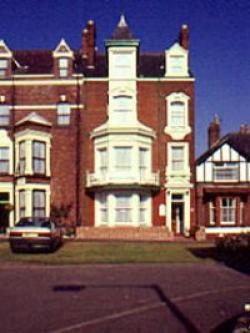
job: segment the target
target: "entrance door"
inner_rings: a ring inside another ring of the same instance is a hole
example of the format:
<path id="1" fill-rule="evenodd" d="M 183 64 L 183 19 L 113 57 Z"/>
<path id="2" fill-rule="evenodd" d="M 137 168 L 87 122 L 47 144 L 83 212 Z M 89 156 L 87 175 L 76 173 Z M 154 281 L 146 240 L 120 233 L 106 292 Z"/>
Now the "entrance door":
<path id="1" fill-rule="evenodd" d="M 173 195 L 172 198 L 172 231 L 176 234 L 183 234 L 184 232 L 184 208 L 183 195 Z"/>
<path id="2" fill-rule="evenodd" d="M 9 193 L 0 193 L 0 233 L 5 233 L 6 229 L 9 225 L 9 209 L 6 208 L 6 207 L 9 203 Z"/>

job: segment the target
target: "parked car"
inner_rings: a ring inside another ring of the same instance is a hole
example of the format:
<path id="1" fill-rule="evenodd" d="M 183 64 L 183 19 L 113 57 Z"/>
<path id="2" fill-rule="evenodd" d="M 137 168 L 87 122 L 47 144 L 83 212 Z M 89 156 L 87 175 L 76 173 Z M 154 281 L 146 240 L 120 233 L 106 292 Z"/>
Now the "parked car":
<path id="1" fill-rule="evenodd" d="M 35 248 L 41 248 L 46 249 L 52 251 L 58 246 L 62 243 L 62 233 L 60 229 L 56 227 L 54 223 L 50 219 L 42 218 L 22 218 L 15 226 L 10 229 L 9 236 L 9 241 L 12 252 L 17 252 L 21 249 L 25 249 L 29 250 Z"/>

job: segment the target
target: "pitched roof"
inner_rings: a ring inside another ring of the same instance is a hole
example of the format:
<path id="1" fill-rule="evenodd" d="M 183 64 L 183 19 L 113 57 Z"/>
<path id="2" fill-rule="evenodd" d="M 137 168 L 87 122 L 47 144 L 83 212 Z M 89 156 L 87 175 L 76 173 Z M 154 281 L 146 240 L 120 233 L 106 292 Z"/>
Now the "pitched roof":
<path id="1" fill-rule="evenodd" d="M 112 39 L 119 40 L 129 40 L 134 39 L 132 32 L 131 32 L 125 19 L 125 16 L 122 14 L 120 18 L 120 20 L 112 35 Z"/>
<path id="2" fill-rule="evenodd" d="M 14 69 L 15 73 L 22 74 L 22 73 L 33 74 L 48 74 L 52 73 L 53 63 L 53 55 L 51 50 L 17 50 L 12 52 L 15 60 Z"/>
<path id="3" fill-rule="evenodd" d="M 227 144 L 233 148 L 235 150 L 248 161 L 250 161 L 250 133 L 244 133 L 246 134 L 240 133 L 229 133 L 221 138 L 218 142 L 204 153 L 196 160 L 196 164 L 198 165 L 204 162 L 209 157 L 218 149 L 222 146 L 222 145 Z"/>

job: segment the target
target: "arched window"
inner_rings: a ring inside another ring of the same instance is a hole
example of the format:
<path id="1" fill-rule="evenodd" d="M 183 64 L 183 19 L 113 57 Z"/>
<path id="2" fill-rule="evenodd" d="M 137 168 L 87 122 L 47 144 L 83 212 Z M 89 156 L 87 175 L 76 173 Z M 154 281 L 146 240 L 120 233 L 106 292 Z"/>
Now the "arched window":
<path id="1" fill-rule="evenodd" d="M 185 125 L 185 106 L 183 102 L 177 101 L 173 101 L 170 105 L 171 110 L 170 111 L 170 126 L 173 127 L 184 127 Z"/>

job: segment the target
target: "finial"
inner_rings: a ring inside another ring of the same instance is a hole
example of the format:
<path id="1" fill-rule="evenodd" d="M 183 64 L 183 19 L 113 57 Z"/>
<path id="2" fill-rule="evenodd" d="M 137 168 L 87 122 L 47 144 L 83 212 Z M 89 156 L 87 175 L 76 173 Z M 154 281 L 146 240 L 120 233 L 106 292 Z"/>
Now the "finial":
<path id="1" fill-rule="evenodd" d="M 121 14 L 120 20 L 118 24 L 118 27 L 127 27 L 127 25 L 124 14 Z"/>

